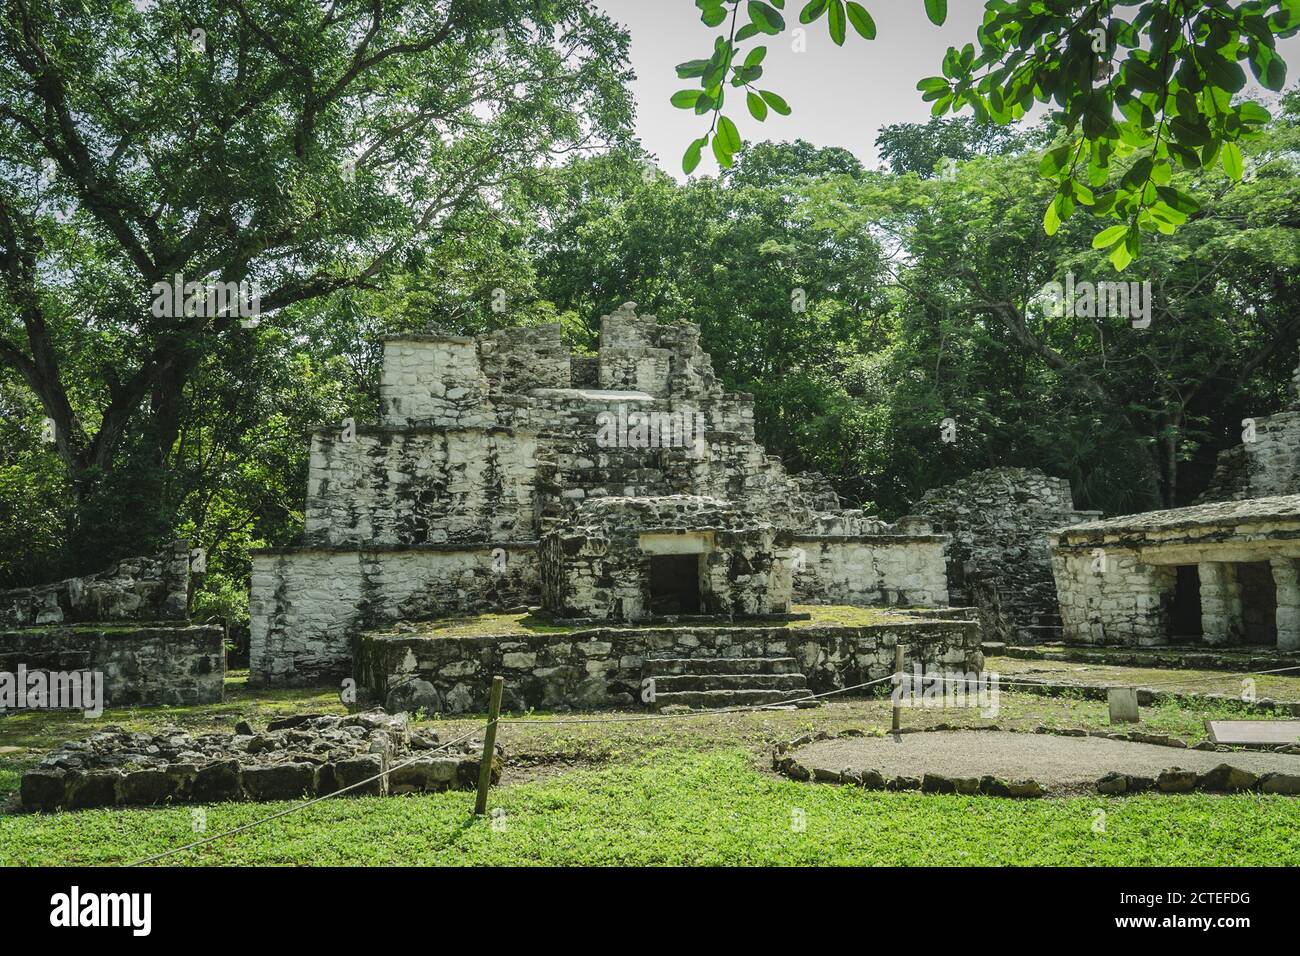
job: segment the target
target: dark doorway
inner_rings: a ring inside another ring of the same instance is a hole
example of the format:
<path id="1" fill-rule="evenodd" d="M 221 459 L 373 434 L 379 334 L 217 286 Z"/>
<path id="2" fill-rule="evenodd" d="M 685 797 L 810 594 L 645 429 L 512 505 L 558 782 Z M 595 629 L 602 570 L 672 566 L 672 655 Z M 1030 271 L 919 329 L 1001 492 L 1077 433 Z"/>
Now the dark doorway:
<path id="1" fill-rule="evenodd" d="M 682 555 L 654 555 L 650 557 L 650 608 L 653 615 L 700 614 L 700 554 Z"/>
<path id="2" fill-rule="evenodd" d="M 1188 565 L 1176 567 L 1176 582 L 1170 620 L 1170 636 L 1173 643 L 1186 642 L 1190 643 L 1199 641 L 1203 637 L 1199 573 L 1197 565 Z"/>
<path id="3" fill-rule="evenodd" d="M 1248 645 L 1267 646 L 1277 646 L 1276 620 L 1277 604 L 1275 587 L 1270 562 L 1259 562 L 1237 563 L 1236 569 L 1242 604 L 1243 643 Z"/>

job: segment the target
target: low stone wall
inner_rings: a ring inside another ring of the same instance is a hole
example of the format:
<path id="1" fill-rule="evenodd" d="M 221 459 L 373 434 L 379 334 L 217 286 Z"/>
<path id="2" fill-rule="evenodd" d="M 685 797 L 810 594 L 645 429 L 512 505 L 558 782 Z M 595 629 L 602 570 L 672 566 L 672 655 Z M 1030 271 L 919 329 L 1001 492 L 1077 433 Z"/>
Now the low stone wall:
<path id="1" fill-rule="evenodd" d="M 33 587 L 0 592 L 0 627 L 22 627 L 81 622 L 182 620 L 188 618 L 189 543 L 177 540 L 168 550 L 152 556 L 123 559 L 103 572 Z"/>
<path id="2" fill-rule="evenodd" d="M 28 810 L 80 809 L 100 806 L 286 800 L 340 793 L 356 796 L 471 789 L 477 784 L 483 743 L 468 740 L 453 746 L 440 746 L 435 732 L 408 730 L 406 717 L 371 712 L 348 716 L 302 715 L 273 721 L 260 734 L 247 725 L 237 726 L 234 734 L 211 734 L 195 737 L 174 728 L 153 736 L 109 727 L 82 741 L 70 742 L 51 752 L 20 780 L 20 799 Z M 500 752 L 493 762 L 493 781 L 501 776 Z"/>
<path id="3" fill-rule="evenodd" d="M 797 554 L 794 564 L 794 596 L 797 603 L 911 606 L 948 606 L 949 598 L 944 552 L 947 536 L 932 534 L 846 535 L 796 536 L 792 542 Z"/>
<path id="4" fill-rule="evenodd" d="M 920 620 L 872 627 L 740 627 L 599 628 L 563 634 L 458 638 L 369 633 L 358 639 L 357 662 L 358 681 L 390 710 L 461 713 L 486 711 L 491 677 L 499 674 L 505 678 L 503 702 L 508 709 L 627 707 L 641 702 L 644 663 L 649 658 L 795 657 L 813 692 L 821 693 L 884 677 L 893 672 L 895 645 L 901 641 L 906 647 L 905 666 L 981 671 L 980 630 L 977 622 Z"/>
<path id="5" fill-rule="evenodd" d="M 104 706 L 112 707 L 203 704 L 222 701 L 225 675 L 225 655 L 222 627 L 211 625 L 163 627 L 99 626 L 33 628 L 0 632 L 0 673 L 17 675 L 21 666 L 26 673 L 87 671 L 103 673 Z"/>
<path id="6" fill-rule="evenodd" d="M 477 612 L 535 602 L 539 589 L 535 541 L 463 545 L 439 545 L 269 549 L 254 553 L 250 601 L 250 681 L 255 685 L 302 686 L 352 675 L 352 639 L 357 632 L 402 619 L 416 620 L 454 612 Z"/>
<path id="7" fill-rule="evenodd" d="M 1168 604 L 1176 583 L 1176 573 L 1174 567 L 1149 565 L 1142 562 L 1135 551 L 1109 548 L 1095 557 L 1091 550 L 1055 551 L 1052 557 L 1053 573 L 1057 589 L 1064 636 L 1067 641 L 1090 644 L 1123 644 L 1145 646 L 1167 643 L 1168 637 Z"/>

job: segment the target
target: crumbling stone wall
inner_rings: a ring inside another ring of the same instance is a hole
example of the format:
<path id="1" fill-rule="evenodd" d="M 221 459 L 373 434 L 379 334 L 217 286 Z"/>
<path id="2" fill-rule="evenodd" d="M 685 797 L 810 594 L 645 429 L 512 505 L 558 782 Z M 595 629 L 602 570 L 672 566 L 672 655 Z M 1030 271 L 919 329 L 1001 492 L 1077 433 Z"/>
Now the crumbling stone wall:
<path id="1" fill-rule="evenodd" d="M 305 544 L 375 543 L 380 544 L 408 544 L 491 541 L 533 537 L 536 520 L 537 436 L 508 429 L 418 429 L 360 428 L 350 442 L 337 430 L 313 434 L 305 522 Z"/>
<path id="2" fill-rule="evenodd" d="M 1253 439 L 1219 453 L 1215 473 L 1208 489 L 1197 501 L 1208 502 L 1235 500 L 1300 493 L 1300 410 L 1289 410 L 1274 415 L 1256 418 Z"/>
<path id="3" fill-rule="evenodd" d="M 905 669 L 981 671 L 984 666 L 978 623 L 952 620 L 919 620 L 872 627 L 725 627 L 601 628 L 561 634 L 539 634 L 517 637 L 430 638 L 398 633 L 364 634 L 358 644 L 358 677 L 388 709 L 451 713 L 484 712 L 493 675 L 505 676 L 503 699 L 506 709 L 630 706 L 641 701 L 645 661 L 650 658 L 794 657 L 813 692 L 822 693 L 884 677 L 893 672 L 895 643 L 905 644 Z"/>
<path id="4" fill-rule="evenodd" d="M 24 808 L 34 811 L 73 810 L 104 806 L 287 800 L 341 793 L 354 796 L 469 789 L 476 786 L 480 766 L 481 740 L 440 746 L 436 732 L 409 729 L 406 716 L 369 712 L 347 716 L 301 715 L 273 721 L 260 733 L 241 721 L 234 734 L 217 733 L 193 736 L 175 727 L 152 736 L 112 727 L 55 749 L 21 778 L 20 795 Z M 499 753 L 493 756 L 492 781 L 500 778 L 502 760 Z"/>
<path id="5" fill-rule="evenodd" d="M 104 707 L 155 706 L 183 706 L 221 702 L 224 693 L 225 653 L 222 628 L 215 625 L 152 627 L 133 625 L 54 626 L 0 631 L 0 672 L 17 678 L 17 674 L 86 672 L 102 674 Z"/>
<path id="6" fill-rule="evenodd" d="M 946 555 L 949 596 L 954 605 L 978 608 L 987 639 L 1026 645 L 1059 640 L 1062 635 L 1048 539 L 1049 531 L 1096 518 L 1100 513 L 1075 511 L 1069 482 L 1032 469 L 996 468 L 975 473 L 958 482 L 926 492 L 913 509 L 932 523 L 935 530 L 950 537 Z"/>
<path id="7" fill-rule="evenodd" d="M 0 592 L 0 627 L 20 627 L 83 622 L 184 620 L 188 618 L 189 602 L 190 549 L 188 542 L 178 541 L 158 555 L 122 559 L 106 571 L 44 585 Z"/>
<path id="8" fill-rule="evenodd" d="M 1052 558 L 1053 573 L 1059 592 L 1059 605 L 1065 639 L 1070 642 L 1087 644 L 1145 646 L 1167 643 L 1169 604 L 1176 581 L 1174 567 L 1148 565 L 1142 562 L 1136 551 L 1110 547 L 1095 556 L 1091 547 L 1054 551 Z"/>
<path id="9" fill-rule="evenodd" d="M 449 613 L 474 612 L 531 603 L 539 592 L 535 541 L 458 545 L 330 547 L 267 549 L 254 554 L 250 612 L 251 682 L 255 684 L 308 685 L 351 675 L 352 636 L 362 629 L 406 618 L 416 619 Z"/>

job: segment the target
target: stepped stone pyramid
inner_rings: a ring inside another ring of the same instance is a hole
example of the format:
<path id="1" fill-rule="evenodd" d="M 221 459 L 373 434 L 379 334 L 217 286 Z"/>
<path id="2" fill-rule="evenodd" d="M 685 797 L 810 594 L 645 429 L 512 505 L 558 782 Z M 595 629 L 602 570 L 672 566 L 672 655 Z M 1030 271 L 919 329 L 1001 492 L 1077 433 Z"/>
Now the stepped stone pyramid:
<path id="1" fill-rule="evenodd" d="M 559 619 L 630 624 L 686 615 L 732 620 L 786 615 L 793 602 L 947 606 L 943 538 L 917 518 L 892 527 L 859 511 L 844 511 L 829 484 L 817 475 L 792 475 L 754 439 L 753 396 L 724 391 L 695 325 L 659 322 L 628 304 L 602 320 L 598 354 L 574 354 L 563 344 L 559 325 L 512 329 L 474 337 L 424 334 L 385 337 L 380 422 L 352 429 L 320 428 L 312 436 L 304 539 L 300 545 L 255 553 L 250 602 L 253 683 L 265 685 L 306 684 L 352 676 L 356 636 L 394 622 L 539 605 Z"/>

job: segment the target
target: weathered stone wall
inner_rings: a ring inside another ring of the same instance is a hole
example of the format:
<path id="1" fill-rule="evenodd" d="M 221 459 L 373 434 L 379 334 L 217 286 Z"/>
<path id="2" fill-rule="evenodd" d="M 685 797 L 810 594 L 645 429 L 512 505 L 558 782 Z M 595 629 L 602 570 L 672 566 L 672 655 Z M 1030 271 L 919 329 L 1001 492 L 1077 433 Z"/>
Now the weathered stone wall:
<path id="1" fill-rule="evenodd" d="M 344 441 L 340 432 L 317 432 L 312 440 L 305 522 L 307 544 L 340 544 L 344 543 L 411 544 L 507 540 L 533 537 L 536 520 L 537 436 L 505 429 L 420 429 L 360 428 L 352 441 Z"/>
<path id="2" fill-rule="evenodd" d="M 536 541 L 489 543 L 476 546 L 440 545 L 270 549 L 254 553 L 250 608 L 251 681 L 256 684 L 305 685 L 349 676 L 352 671 L 352 637 L 360 630 L 407 618 L 416 619 L 457 612 L 474 612 L 531 603 L 539 592 Z"/>
<path id="3" fill-rule="evenodd" d="M 1174 567 L 1143 564 L 1135 551 L 1107 547 L 1101 555 L 1094 555 L 1090 549 L 1053 552 L 1051 561 L 1057 589 L 1064 636 L 1067 641 L 1088 644 L 1132 645 L 1141 646 L 1166 643 L 1169 625 L 1168 611 L 1176 581 Z"/>
<path id="4" fill-rule="evenodd" d="M 506 709 L 581 707 L 596 708 L 627 706 L 640 703 L 644 663 L 649 658 L 712 658 L 786 656 L 796 658 L 813 691 L 821 693 L 884 677 L 893 672 L 895 643 L 905 644 L 905 670 L 919 664 L 927 669 L 982 671 L 979 624 L 965 621 L 920 621 L 861 628 L 729 627 L 603 628 L 563 634 L 541 634 L 517 637 L 433 638 L 392 634 L 366 634 L 358 641 L 358 677 L 391 710 L 422 708 L 428 712 L 484 712 L 492 676 L 505 677 L 503 699 Z"/>
<path id="5" fill-rule="evenodd" d="M 1210 486 L 1198 501 L 1211 502 L 1295 494 L 1300 493 L 1300 411 L 1291 410 L 1255 419 L 1254 440 L 1219 452 L 1216 470 Z"/>
<path id="6" fill-rule="evenodd" d="M 1048 531 L 1096 518 L 1099 513 L 1075 511 L 1069 482 L 1032 469 L 998 468 L 975 473 L 950 485 L 925 492 L 913 509 L 932 523 L 935 531 L 951 536 L 946 555 L 949 593 L 952 604 L 978 608 L 988 639 L 1017 644 L 1031 644 L 1059 640 L 1062 634 L 1048 543 Z"/>
<path id="7" fill-rule="evenodd" d="M 939 607 L 948 606 L 948 587 L 944 558 L 945 537 L 940 535 L 883 533 L 884 534 L 799 536 L 794 537 L 794 598 L 799 603 Z"/>
<path id="8" fill-rule="evenodd" d="M 91 575 L 67 579 L 50 584 L 0 592 L 0 627 L 16 627 L 81 622 L 185 620 L 188 616 L 190 558 L 188 541 L 177 541 L 167 550 L 152 556 L 123 559 L 105 571 Z"/>
<path id="9" fill-rule="evenodd" d="M 222 629 L 217 625 L 160 627 L 79 625 L 32 628 L 0 632 L 0 672 L 17 675 L 21 666 L 27 673 L 87 671 L 103 673 L 104 706 L 113 707 L 204 704 L 222 701 L 225 672 L 225 654 Z"/>

